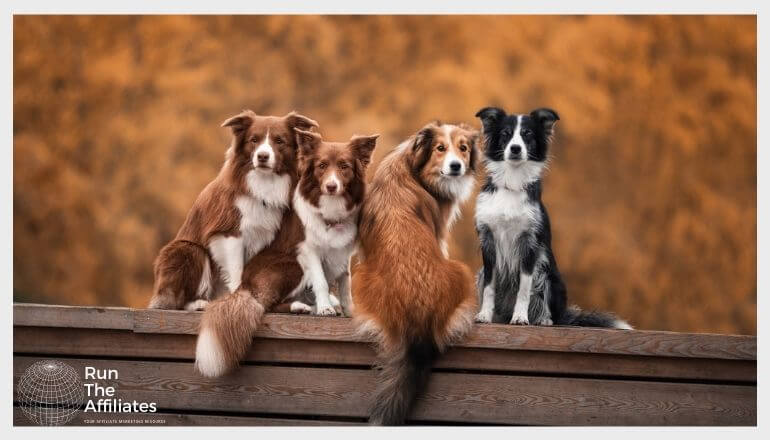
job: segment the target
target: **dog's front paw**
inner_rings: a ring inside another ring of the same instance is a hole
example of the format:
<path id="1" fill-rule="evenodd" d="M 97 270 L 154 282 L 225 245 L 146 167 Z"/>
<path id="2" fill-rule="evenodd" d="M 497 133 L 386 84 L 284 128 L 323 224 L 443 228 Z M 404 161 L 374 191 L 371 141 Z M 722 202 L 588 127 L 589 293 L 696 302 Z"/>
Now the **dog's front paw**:
<path id="1" fill-rule="evenodd" d="M 510 324 L 515 325 L 529 325 L 529 321 L 527 316 L 519 316 L 515 314 L 514 314 L 510 322 Z"/>
<path id="2" fill-rule="evenodd" d="M 481 310 L 475 317 L 475 322 L 480 323 L 490 323 L 492 320 L 492 313 L 484 310 Z"/>
<path id="3" fill-rule="evenodd" d="M 553 324 L 552 318 L 548 317 L 543 319 L 536 325 L 545 326 L 552 326 Z"/>
<path id="4" fill-rule="evenodd" d="M 317 308 L 315 312 L 315 315 L 322 316 L 335 316 L 338 314 L 333 306 L 329 304 L 330 305 L 325 305 L 323 306 L 317 305 Z"/>
<path id="5" fill-rule="evenodd" d="M 312 306 L 310 306 L 300 301 L 295 301 L 290 304 L 290 312 L 298 314 L 309 314 L 313 312 Z"/>
<path id="6" fill-rule="evenodd" d="M 329 296 L 331 305 L 334 309 L 336 314 L 338 315 L 342 314 L 343 311 L 340 302 L 334 294 L 330 294 Z"/>
<path id="7" fill-rule="evenodd" d="M 185 305 L 185 310 L 190 311 L 204 311 L 208 305 L 209 303 L 208 301 L 200 299 L 198 299 Z"/>

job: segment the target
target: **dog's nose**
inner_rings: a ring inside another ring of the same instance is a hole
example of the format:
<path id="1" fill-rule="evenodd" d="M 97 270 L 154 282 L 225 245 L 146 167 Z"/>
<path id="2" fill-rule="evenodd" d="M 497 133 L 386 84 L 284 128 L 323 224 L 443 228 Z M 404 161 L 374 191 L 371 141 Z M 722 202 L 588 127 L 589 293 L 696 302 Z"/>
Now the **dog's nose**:
<path id="1" fill-rule="evenodd" d="M 511 148 L 511 153 L 514 155 L 518 155 L 520 154 L 522 149 L 521 146 L 517 145 L 512 145 Z"/>
<path id="2" fill-rule="evenodd" d="M 451 171 L 454 172 L 458 172 L 460 171 L 462 166 L 460 162 L 456 161 L 452 161 L 449 166 Z"/>
<path id="3" fill-rule="evenodd" d="M 257 159 L 259 163 L 266 163 L 269 159 L 269 153 L 267 152 L 259 152 L 257 155 Z"/>
<path id="4" fill-rule="evenodd" d="M 333 183 L 327 183 L 326 185 L 326 189 L 328 193 L 332 194 L 336 193 L 338 187 L 337 184 L 332 182 Z"/>

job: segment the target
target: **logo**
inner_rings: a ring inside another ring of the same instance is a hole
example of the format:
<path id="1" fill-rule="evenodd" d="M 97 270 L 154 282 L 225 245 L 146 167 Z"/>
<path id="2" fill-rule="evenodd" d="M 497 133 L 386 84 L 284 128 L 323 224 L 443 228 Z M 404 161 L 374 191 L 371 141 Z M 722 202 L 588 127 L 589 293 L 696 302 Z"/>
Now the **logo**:
<path id="1" fill-rule="evenodd" d="M 53 360 L 45 360 L 34 363 L 27 368 L 18 383 L 18 396 L 22 411 L 31 421 L 42 426 L 58 426 L 66 424 L 76 416 L 84 402 L 84 387 L 78 374 L 74 368 L 61 362 Z"/>

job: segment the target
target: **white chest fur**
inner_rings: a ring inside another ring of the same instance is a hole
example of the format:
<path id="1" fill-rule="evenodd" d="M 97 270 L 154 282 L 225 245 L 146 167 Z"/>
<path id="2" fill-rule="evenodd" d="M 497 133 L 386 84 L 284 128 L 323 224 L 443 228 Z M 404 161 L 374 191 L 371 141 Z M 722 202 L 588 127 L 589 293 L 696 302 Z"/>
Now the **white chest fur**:
<path id="1" fill-rule="evenodd" d="M 321 195 L 318 208 L 311 204 L 296 190 L 293 201 L 293 205 L 297 214 L 304 226 L 305 238 L 298 248 L 300 264 L 306 269 L 307 261 L 313 260 L 319 262 L 327 279 L 332 280 L 347 272 L 351 255 L 354 249 L 357 235 L 357 217 L 358 205 L 349 211 L 346 207 L 346 203 L 343 197 Z M 330 222 L 340 222 L 330 226 Z"/>
<path id="2" fill-rule="evenodd" d="M 246 261 L 265 247 L 273 240 L 280 225 L 284 209 L 288 206 L 289 201 L 290 177 L 286 175 L 277 176 L 273 174 L 266 174 L 260 171 L 250 171 L 247 176 L 247 187 L 250 194 L 239 196 L 235 199 L 235 204 L 241 215 L 240 230 L 243 241 L 244 251 L 244 257 Z"/>
<path id="3" fill-rule="evenodd" d="M 518 237 L 525 232 L 534 232 L 541 224 L 540 212 L 535 201 L 530 200 L 525 190 L 514 191 L 499 187 L 495 192 L 481 192 L 477 198 L 476 215 L 476 222 L 478 226 L 485 225 L 491 230 L 498 250 L 497 254 L 503 258 L 498 258 L 498 264 L 508 264 L 512 266 L 518 258 L 515 252 L 516 248 L 514 244 Z"/>

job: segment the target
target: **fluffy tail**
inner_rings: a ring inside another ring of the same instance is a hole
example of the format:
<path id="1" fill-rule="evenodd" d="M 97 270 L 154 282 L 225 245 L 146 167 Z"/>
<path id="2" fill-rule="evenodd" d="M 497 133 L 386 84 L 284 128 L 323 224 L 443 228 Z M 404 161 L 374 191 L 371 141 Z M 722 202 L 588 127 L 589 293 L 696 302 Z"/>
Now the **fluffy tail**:
<path id="1" fill-rule="evenodd" d="M 241 290 L 214 301 L 208 305 L 201 320 L 199 335 L 197 340 L 195 368 L 205 377 L 218 377 L 234 369 L 244 357 L 251 345 L 252 340 L 261 322 L 264 311 L 264 307 L 246 290 Z"/>
<path id="2" fill-rule="evenodd" d="M 594 311 L 584 311 L 574 305 L 567 308 L 562 316 L 556 324 L 563 325 L 569 325 L 587 327 L 593 327 L 612 328 L 630 330 L 634 329 L 625 321 L 620 319 L 610 312 Z"/>
<path id="3" fill-rule="evenodd" d="M 403 425 L 413 402 L 418 394 L 426 384 L 433 364 L 439 353 L 438 347 L 431 341 L 412 343 L 398 354 L 391 356 L 383 356 L 386 360 L 381 366 L 381 370 L 373 405 L 371 409 L 369 423 L 375 425 Z"/>

